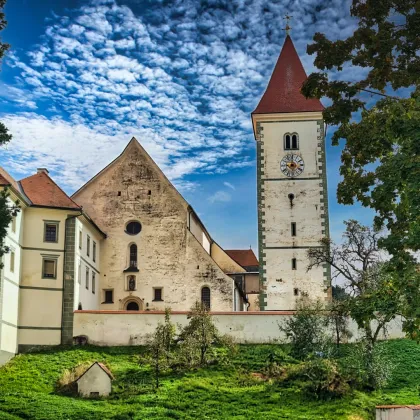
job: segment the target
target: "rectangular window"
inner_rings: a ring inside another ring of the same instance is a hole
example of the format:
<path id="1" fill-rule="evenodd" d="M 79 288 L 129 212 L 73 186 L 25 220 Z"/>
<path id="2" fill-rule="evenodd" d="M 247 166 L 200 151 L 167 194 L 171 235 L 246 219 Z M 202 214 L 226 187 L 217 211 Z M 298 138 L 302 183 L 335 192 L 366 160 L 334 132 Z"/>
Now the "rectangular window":
<path id="1" fill-rule="evenodd" d="M 294 296 L 298 296 L 299 294 L 299 289 L 298 288 L 294 288 Z"/>
<path id="2" fill-rule="evenodd" d="M 296 222 L 292 222 L 291 225 L 291 236 L 296 236 Z"/>
<path id="3" fill-rule="evenodd" d="M 82 249 L 82 232 L 80 229 L 79 234 L 79 249 Z"/>
<path id="4" fill-rule="evenodd" d="M 104 290 L 104 303 L 113 303 L 113 290 Z"/>
<path id="5" fill-rule="evenodd" d="M 95 279 L 96 281 L 96 273 L 92 271 L 92 293 L 95 294 L 96 288 Z"/>
<path id="6" fill-rule="evenodd" d="M 13 251 L 11 251 L 10 256 L 10 272 L 12 272 L 13 273 L 15 269 L 15 252 Z"/>
<path id="7" fill-rule="evenodd" d="M 292 270 L 296 270 L 297 268 L 297 262 L 296 258 L 292 258 Z"/>
<path id="8" fill-rule="evenodd" d="M 12 220 L 11 225 L 11 229 L 14 234 L 16 231 L 16 217 L 13 217 Z"/>
<path id="9" fill-rule="evenodd" d="M 92 258 L 95 263 L 96 261 L 96 243 L 97 242 L 93 241 L 92 250 Z"/>
<path id="10" fill-rule="evenodd" d="M 78 283 L 81 284 L 82 280 L 81 282 L 82 272 L 82 266 L 81 261 L 79 258 L 78 267 Z"/>
<path id="11" fill-rule="evenodd" d="M 42 272 L 42 276 L 43 278 L 56 279 L 57 269 L 57 260 L 55 259 L 43 258 Z"/>
<path id="12" fill-rule="evenodd" d="M 86 267 L 85 278 L 85 284 L 87 291 L 89 288 L 89 269 L 90 268 Z"/>
<path id="13" fill-rule="evenodd" d="M 58 242 L 58 223 L 52 222 L 45 222 L 44 225 L 44 242 Z"/>
<path id="14" fill-rule="evenodd" d="M 154 288 L 154 297 L 153 301 L 163 301 L 162 288 Z"/>
<path id="15" fill-rule="evenodd" d="M 89 256 L 90 254 L 90 238 L 88 234 L 87 237 L 87 246 L 86 255 Z"/>

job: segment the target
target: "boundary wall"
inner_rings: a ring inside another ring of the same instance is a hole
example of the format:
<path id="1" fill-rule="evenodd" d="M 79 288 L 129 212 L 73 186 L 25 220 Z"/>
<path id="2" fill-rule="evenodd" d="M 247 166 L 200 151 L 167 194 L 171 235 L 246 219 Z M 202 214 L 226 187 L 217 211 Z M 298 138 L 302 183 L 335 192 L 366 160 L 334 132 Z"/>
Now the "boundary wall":
<path id="1" fill-rule="evenodd" d="M 141 312 L 125 311 L 74 311 L 73 336 L 86 335 L 89 343 L 101 346 L 120 346 L 145 344 L 149 334 L 153 333 L 158 323 L 164 321 L 164 312 L 158 311 Z M 285 335 L 280 331 L 279 326 L 295 313 L 291 311 L 265 311 L 263 312 L 212 312 L 215 323 L 221 333 L 230 335 L 238 343 L 272 343 L 286 341 Z M 388 324 L 386 334 L 381 332 L 379 339 L 392 339 L 404 337 L 401 318 L 397 318 Z M 171 315 L 171 320 L 178 328 L 188 323 L 188 312 L 174 311 Z M 353 335 L 350 341 L 358 340 L 361 335 L 354 321 L 349 320 L 349 328 Z"/>

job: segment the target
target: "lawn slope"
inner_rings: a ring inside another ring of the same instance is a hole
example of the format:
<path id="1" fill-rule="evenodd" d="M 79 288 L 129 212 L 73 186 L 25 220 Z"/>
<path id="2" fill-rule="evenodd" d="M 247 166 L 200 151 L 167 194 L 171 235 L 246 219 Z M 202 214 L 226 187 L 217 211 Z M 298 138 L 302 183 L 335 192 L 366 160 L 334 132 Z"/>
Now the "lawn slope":
<path id="1" fill-rule="evenodd" d="M 137 347 L 103 348 L 99 347 L 63 348 L 18 356 L 0 370 L 0 419 L 29 419 L 33 420 L 50 419 L 120 419 L 254 419 L 268 420 L 275 419 L 342 419 L 357 420 L 374 418 L 374 406 L 378 404 L 420 404 L 419 390 L 420 378 L 420 346 L 409 340 L 396 340 L 380 343 L 391 357 L 395 366 L 394 378 L 387 389 L 370 394 L 358 392 L 344 399 L 326 402 L 309 400 L 298 389 L 286 388 L 251 381 L 246 373 L 260 371 L 266 363 L 267 358 L 276 345 L 242 345 L 230 367 L 216 366 L 177 375 L 169 375 L 162 380 L 162 385 L 158 392 L 153 391 L 150 368 L 141 362 L 144 349 Z M 87 400 L 59 395 L 55 391 L 56 382 L 64 371 L 84 361 L 105 361 L 111 368 L 115 376 L 112 396 L 102 400 Z"/>

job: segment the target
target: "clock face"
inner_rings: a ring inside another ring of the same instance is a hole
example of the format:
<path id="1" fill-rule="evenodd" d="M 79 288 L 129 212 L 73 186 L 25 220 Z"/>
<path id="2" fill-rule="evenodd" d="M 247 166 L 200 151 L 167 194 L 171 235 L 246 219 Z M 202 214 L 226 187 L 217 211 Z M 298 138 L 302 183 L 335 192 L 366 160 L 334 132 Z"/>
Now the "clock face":
<path id="1" fill-rule="evenodd" d="M 300 175 L 304 170 L 304 161 L 299 155 L 295 154 L 286 154 L 281 161 L 280 165 L 281 171 L 282 169 L 283 174 L 289 177 L 295 177 Z"/>

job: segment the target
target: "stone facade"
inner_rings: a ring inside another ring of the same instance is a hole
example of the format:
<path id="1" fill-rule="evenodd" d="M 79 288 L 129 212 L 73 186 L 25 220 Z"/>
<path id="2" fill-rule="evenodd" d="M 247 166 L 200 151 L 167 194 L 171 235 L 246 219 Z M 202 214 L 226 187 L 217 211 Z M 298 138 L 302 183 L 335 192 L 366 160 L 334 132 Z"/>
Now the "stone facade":
<path id="1" fill-rule="evenodd" d="M 211 298 L 211 310 L 216 311 L 228 311 L 233 309 L 233 280 L 223 272 L 210 255 L 210 238 L 195 213 L 140 145 L 136 139 L 132 139 L 122 154 L 71 197 L 90 214 L 94 216 L 96 222 L 108 235 L 101 248 L 101 294 L 100 309 L 119 310 L 129 309 L 129 303 L 135 303 L 140 310 L 163 310 L 166 306 L 174 310 L 188 310 L 195 302 L 201 300 L 201 288 L 206 287 L 210 288 Z M 127 224 L 132 221 L 141 223 L 141 231 L 134 236 L 126 232 Z M 133 244 L 137 246 L 137 263 L 130 267 L 130 248 Z M 161 289 L 161 300 L 155 299 L 155 288 Z M 105 298 L 107 291 L 112 293 L 113 299 L 107 303 Z M 135 286 L 130 291 L 129 280 L 134 278 Z"/>
<path id="2" fill-rule="evenodd" d="M 328 206 L 325 174 L 324 127 L 321 112 L 305 112 L 307 113 L 277 114 L 266 116 L 253 116 L 256 122 L 258 147 L 258 179 L 260 270 L 263 290 L 261 294 L 260 305 L 262 310 L 294 310 L 296 299 L 305 294 L 314 299 L 324 299 L 328 297 L 327 291 L 330 283 L 330 276 L 327 268 L 315 268 L 307 272 L 308 261 L 307 252 L 310 247 L 317 247 L 321 238 L 328 235 Z M 305 168 L 301 175 L 294 177 L 288 177 L 281 170 L 280 163 L 283 157 L 290 153 L 296 154 L 304 160 Z M 299 150 L 285 150 L 283 136 L 287 133 L 297 133 L 299 137 Z M 292 232 L 292 222 L 295 226 L 295 232 Z"/>

